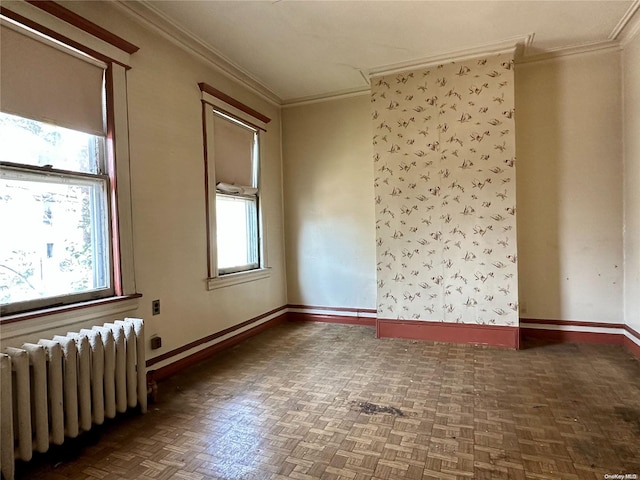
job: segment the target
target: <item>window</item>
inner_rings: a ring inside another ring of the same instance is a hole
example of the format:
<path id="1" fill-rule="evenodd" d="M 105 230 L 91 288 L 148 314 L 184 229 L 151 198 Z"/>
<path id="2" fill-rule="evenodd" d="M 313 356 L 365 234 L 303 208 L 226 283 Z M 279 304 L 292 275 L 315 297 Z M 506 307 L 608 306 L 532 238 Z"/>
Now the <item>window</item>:
<path id="1" fill-rule="evenodd" d="M 130 214 L 116 215 L 120 207 L 129 208 L 128 155 L 126 113 L 125 68 L 122 60 L 128 60 L 128 54 L 116 54 L 118 62 L 101 52 L 114 53 L 114 48 L 89 34 L 71 29 L 66 22 L 42 13 L 36 7 L 24 3 L 2 10 L 0 34 L 2 97 L 0 103 L 0 258 L 0 314 L 5 315 L 135 293 L 132 272 Z M 123 133 L 124 140 L 115 148 L 116 131 Z M 56 34 L 60 30 L 71 36 L 73 48 L 65 41 L 69 37 Z M 89 40 L 88 55 L 78 40 Z M 115 156 L 125 171 L 115 171 Z M 46 27 L 31 20 L 45 21 Z"/>
<path id="2" fill-rule="evenodd" d="M 0 303 L 18 308 L 45 303 L 56 297 L 81 295 L 83 299 L 113 294 L 108 202 L 109 178 L 104 173 L 104 137 L 53 126 L 21 117 L 0 113 L 0 159 L 2 166 L 0 173 L 0 219 L 4 232 L 0 248 Z"/>
<path id="3" fill-rule="evenodd" d="M 216 224 L 217 266 L 219 274 L 232 273 L 259 268 L 258 189 L 258 130 L 212 107 L 214 111 L 213 122 L 215 176 L 216 188 Z"/>
<path id="4" fill-rule="evenodd" d="M 259 172 L 261 135 L 269 119 L 205 84 L 200 84 L 203 95 L 205 146 L 207 177 L 209 256 L 209 280 L 221 279 L 226 276 L 238 278 L 229 274 L 263 270 L 265 266 L 261 227 L 261 212 Z"/>

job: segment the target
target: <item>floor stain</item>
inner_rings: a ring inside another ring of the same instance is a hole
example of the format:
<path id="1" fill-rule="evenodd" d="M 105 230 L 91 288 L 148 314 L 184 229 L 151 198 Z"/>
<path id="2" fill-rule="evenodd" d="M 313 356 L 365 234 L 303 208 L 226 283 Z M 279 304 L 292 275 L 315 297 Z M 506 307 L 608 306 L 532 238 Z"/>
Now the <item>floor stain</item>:
<path id="1" fill-rule="evenodd" d="M 599 466 L 603 463 L 605 455 L 601 449 L 590 440 L 574 440 L 573 445 L 574 461 L 583 464 L 589 464 L 593 466 Z"/>
<path id="2" fill-rule="evenodd" d="M 614 410 L 615 414 L 620 418 L 631 425 L 634 429 L 636 433 L 640 433 L 640 410 L 638 409 L 626 407 L 615 407 Z"/>
<path id="3" fill-rule="evenodd" d="M 396 416 L 405 416 L 404 412 L 397 408 L 389 406 L 382 406 L 375 404 L 367 402 L 358 402 L 352 401 L 351 403 L 359 409 L 363 413 L 371 415 L 378 414 L 390 414 Z"/>

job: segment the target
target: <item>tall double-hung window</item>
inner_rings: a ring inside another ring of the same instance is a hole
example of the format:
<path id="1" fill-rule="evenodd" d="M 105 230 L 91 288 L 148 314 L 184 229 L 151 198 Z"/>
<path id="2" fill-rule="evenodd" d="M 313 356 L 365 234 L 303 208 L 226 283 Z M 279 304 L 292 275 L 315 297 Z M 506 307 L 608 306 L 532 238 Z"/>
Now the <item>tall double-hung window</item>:
<path id="1" fill-rule="evenodd" d="M 230 274 L 263 270 L 265 264 L 261 220 L 260 171 L 261 133 L 266 131 L 267 118 L 204 83 L 200 85 L 203 96 L 203 109 L 205 124 L 208 205 L 209 265 L 209 278 L 214 281 Z"/>
<path id="2" fill-rule="evenodd" d="M 0 306 L 3 315 L 110 297 L 125 293 L 121 275 L 120 235 L 118 230 L 114 136 L 115 125 L 114 108 L 114 93 L 118 88 L 114 67 L 108 58 L 100 59 L 3 15 L 0 33 L 0 83 L 3 89 L 0 101 Z M 120 79 L 124 80 L 124 68 L 118 64 Z"/>
<path id="3" fill-rule="evenodd" d="M 216 186 L 216 200 L 215 204 L 217 245 L 217 265 L 219 274 L 232 273 L 259 268 L 258 187 L 258 130 L 250 125 L 213 107 L 214 150 Z"/>

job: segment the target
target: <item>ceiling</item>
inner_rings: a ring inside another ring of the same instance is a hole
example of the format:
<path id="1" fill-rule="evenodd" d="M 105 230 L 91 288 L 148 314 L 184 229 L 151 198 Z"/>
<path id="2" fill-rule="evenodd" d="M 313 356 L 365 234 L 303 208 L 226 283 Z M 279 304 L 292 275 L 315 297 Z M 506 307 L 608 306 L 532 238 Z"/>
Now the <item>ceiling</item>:
<path id="1" fill-rule="evenodd" d="M 134 3 L 122 2 L 136 13 L 214 62 L 222 65 L 234 76 L 248 80 L 253 87 L 277 103 L 285 104 L 368 89 L 369 75 L 401 68 L 411 68 L 435 61 L 520 45 L 520 58 L 525 60 L 539 55 L 614 45 L 630 19 L 637 20 L 640 0 L 566 1 L 419 1 L 205 1 L 146 0 Z"/>

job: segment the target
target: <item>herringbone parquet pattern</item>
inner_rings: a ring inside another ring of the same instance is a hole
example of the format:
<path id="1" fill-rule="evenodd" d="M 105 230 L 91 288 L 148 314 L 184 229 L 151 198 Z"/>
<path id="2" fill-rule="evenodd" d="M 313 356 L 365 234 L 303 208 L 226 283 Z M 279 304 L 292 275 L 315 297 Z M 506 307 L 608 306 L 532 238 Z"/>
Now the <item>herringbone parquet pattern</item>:
<path id="1" fill-rule="evenodd" d="M 588 344 L 528 345 L 521 351 L 399 340 L 376 340 L 370 327 L 315 323 L 289 323 L 276 327 L 159 385 L 160 398 L 147 415 L 121 419 L 52 455 L 47 455 L 19 469 L 21 478 L 109 480 L 121 478 L 143 480 L 184 479 L 417 479 L 604 479 L 606 474 L 640 474 L 640 362 L 620 347 Z"/>

